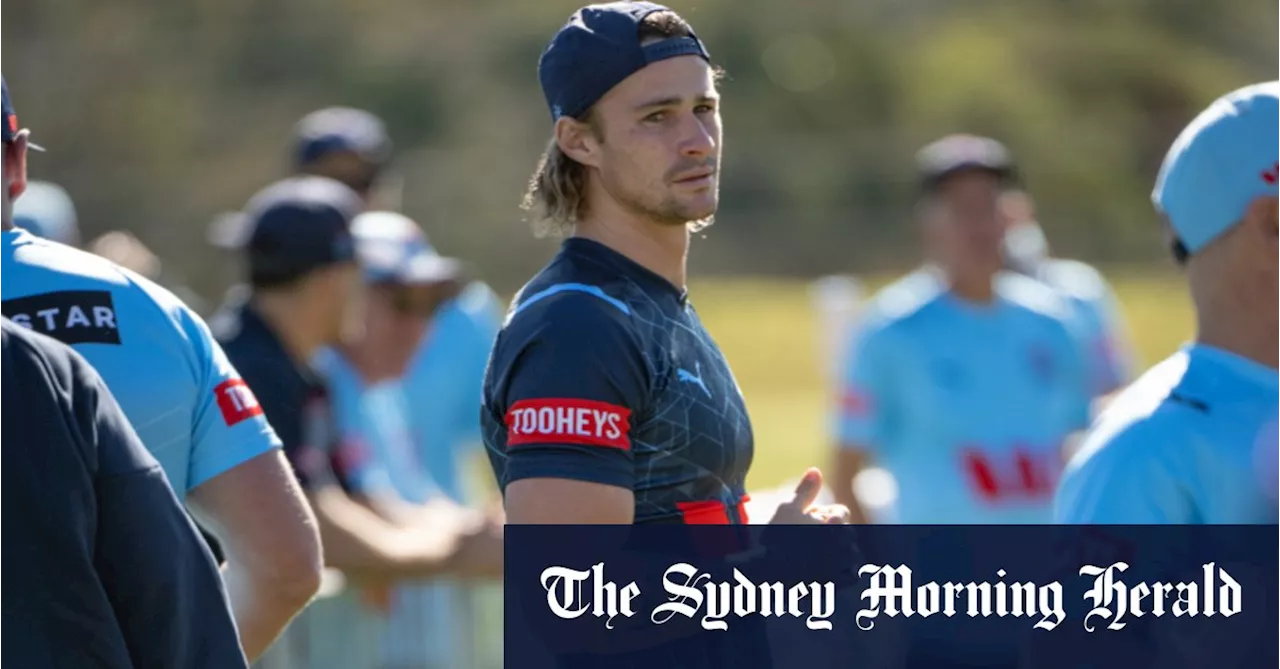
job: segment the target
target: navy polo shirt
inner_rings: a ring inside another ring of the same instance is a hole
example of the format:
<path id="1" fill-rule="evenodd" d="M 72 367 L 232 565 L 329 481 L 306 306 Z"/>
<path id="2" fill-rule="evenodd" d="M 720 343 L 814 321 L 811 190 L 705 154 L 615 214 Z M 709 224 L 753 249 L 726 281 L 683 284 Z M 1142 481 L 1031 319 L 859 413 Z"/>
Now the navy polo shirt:
<path id="1" fill-rule="evenodd" d="M 307 363 L 295 361 L 279 338 L 248 300 L 230 303 L 211 320 L 210 327 L 226 354 L 257 398 L 267 419 L 281 439 L 284 451 L 302 487 L 308 489 L 334 482 L 348 489 L 348 479 L 344 474 L 357 464 L 354 448 L 345 447 L 340 441 L 327 388 Z"/>
<path id="2" fill-rule="evenodd" d="M 3 436 L 4 580 L 2 609 L 5 663 L 17 667 L 92 667 L 106 669 L 246 667 L 246 663 L 218 569 L 170 485 L 159 463 L 145 448 L 98 373 L 72 348 L 5 319 L 0 324 L 3 347 Z"/>
<path id="3" fill-rule="evenodd" d="M 587 481 L 627 488 L 635 492 L 635 523 L 744 524 L 745 478 L 753 456 L 753 432 L 742 395 L 725 359 L 682 290 L 614 250 L 588 239 L 568 239 L 555 259 L 520 291 L 495 342 L 484 384 L 481 421 L 488 454 L 501 489 L 521 478 L 550 477 Z"/>

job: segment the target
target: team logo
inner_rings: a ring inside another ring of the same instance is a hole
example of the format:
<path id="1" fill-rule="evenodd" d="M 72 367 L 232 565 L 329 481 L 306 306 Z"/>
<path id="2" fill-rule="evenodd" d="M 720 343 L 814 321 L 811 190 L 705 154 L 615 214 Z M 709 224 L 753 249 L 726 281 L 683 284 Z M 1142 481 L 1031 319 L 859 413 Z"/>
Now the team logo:
<path id="1" fill-rule="evenodd" d="M 1028 360 L 1030 368 L 1037 379 L 1042 382 L 1049 382 L 1053 377 L 1055 372 L 1055 368 L 1053 356 L 1050 350 L 1045 346 L 1040 344 L 1036 344 L 1031 347 L 1028 353 Z"/>
<path id="2" fill-rule="evenodd" d="M 630 410 L 610 403 L 580 399 L 551 398 L 523 400 L 515 403 L 506 414 L 506 424 L 508 432 L 507 446 L 542 443 L 572 444 L 630 449 L 629 422 Z"/>
<path id="3" fill-rule="evenodd" d="M 2 308 L 3 314 L 15 323 L 72 345 L 91 343 L 120 345 L 121 341 L 112 295 L 109 291 L 97 290 L 72 290 L 38 294 L 4 301 Z"/>
<path id="4" fill-rule="evenodd" d="M 242 379 L 237 378 L 225 380 L 215 388 L 215 397 L 226 426 L 233 426 L 243 421 L 256 416 L 262 415 L 263 411 L 252 391 Z"/>

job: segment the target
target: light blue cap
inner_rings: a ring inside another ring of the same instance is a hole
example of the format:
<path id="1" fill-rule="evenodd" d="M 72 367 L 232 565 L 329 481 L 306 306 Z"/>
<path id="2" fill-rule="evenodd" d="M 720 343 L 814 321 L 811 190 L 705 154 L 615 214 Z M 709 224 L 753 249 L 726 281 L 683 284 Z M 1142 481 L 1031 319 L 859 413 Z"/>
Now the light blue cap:
<path id="1" fill-rule="evenodd" d="M 1196 252 L 1238 223 L 1251 201 L 1260 196 L 1276 196 L 1280 155 L 1280 80 L 1244 87 L 1221 97 L 1192 121 L 1173 143 L 1161 168 L 1152 196 L 1155 207 L 1164 213 L 1178 238 L 1190 253 Z"/>

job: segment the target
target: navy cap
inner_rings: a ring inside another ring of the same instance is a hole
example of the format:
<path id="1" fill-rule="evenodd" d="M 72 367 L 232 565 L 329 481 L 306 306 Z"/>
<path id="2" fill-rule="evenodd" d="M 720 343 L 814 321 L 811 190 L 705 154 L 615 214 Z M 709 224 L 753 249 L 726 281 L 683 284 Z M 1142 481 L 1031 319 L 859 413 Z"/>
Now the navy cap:
<path id="1" fill-rule="evenodd" d="M 922 148 L 916 156 L 922 189 L 927 192 L 933 191 L 950 176 L 967 171 L 983 171 L 993 174 L 1007 184 L 1014 184 L 1017 179 L 1016 169 L 1010 153 L 1000 142 L 989 138 L 963 134 L 957 134 L 942 138 Z"/>
<path id="2" fill-rule="evenodd" d="M 389 283 L 409 286 L 438 283 L 459 279 L 464 273 L 463 263 L 457 259 L 441 256 L 430 243 L 425 233 L 413 220 L 399 213 L 388 211 L 372 211 L 358 215 L 352 225 L 358 260 L 368 283 Z"/>
<path id="3" fill-rule="evenodd" d="M 3 116 L 2 123 L 3 127 L 2 134 L 3 143 L 11 143 L 21 130 L 7 85 L 7 81 L 0 75 L 0 90 L 2 90 L 2 112 Z M 41 146 L 28 142 L 28 147 L 38 151 L 45 150 Z"/>
<path id="4" fill-rule="evenodd" d="M 539 59 L 539 80 L 554 121 L 563 116 L 579 117 L 615 86 L 637 71 L 654 62 L 683 55 L 697 55 L 709 61 L 710 57 L 702 42 L 695 36 L 670 38 L 642 46 L 639 37 L 640 26 L 645 17 L 655 12 L 670 11 L 668 7 L 648 2 L 615 2 L 586 6 L 574 13 L 553 38 Z"/>
<path id="5" fill-rule="evenodd" d="M 275 183 L 256 194 L 244 209 L 244 236 L 240 244 L 246 255 L 249 271 L 254 283 L 260 285 L 286 283 L 323 267 L 344 262 L 354 262 L 356 257 L 350 226 L 362 208 L 362 202 L 355 192 L 336 180 L 315 176 L 297 176 Z"/>
<path id="6" fill-rule="evenodd" d="M 297 167 L 312 163 L 331 152 L 348 151 L 355 153 L 368 163 L 380 166 L 389 162 L 393 148 L 384 124 L 378 117 L 366 111 L 345 107 L 330 107 L 313 112 L 302 118 L 295 126 L 294 160 Z"/>

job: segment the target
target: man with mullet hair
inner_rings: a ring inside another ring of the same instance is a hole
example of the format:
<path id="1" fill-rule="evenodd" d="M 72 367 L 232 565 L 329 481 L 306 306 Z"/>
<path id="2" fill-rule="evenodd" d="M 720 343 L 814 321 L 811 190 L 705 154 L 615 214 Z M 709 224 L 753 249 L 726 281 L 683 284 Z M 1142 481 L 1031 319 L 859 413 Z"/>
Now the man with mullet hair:
<path id="1" fill-rule="evenodd" d="M 619 2 L 583 7 L 557 33 L 539 61 L 539 77 L 554 124 L 554 136 L 531 181 L 524 207 L 537 213 L 542 230 L 567 235 L 560 253 L 521 290 L 494 345 L 484 385 L 482 423 L 487 448 L 512 524 L 624 524 L 640 523 L 745 524 L 745 478 L 753 456 L 753 433 L 743 398 L 725 359 L 690 304 L 685 281 L 690 231 L 710 223 L 718 204 L 718 171 L 722 142 L 717 73 L 704 46 L 684 19 L 657 4 Z M 803 477 L 793 500 L 779 507 L 774 524 L 847 523 L 847 509 L 812 505 L 821 486 L 821 472 L 812 468 Z"/>

